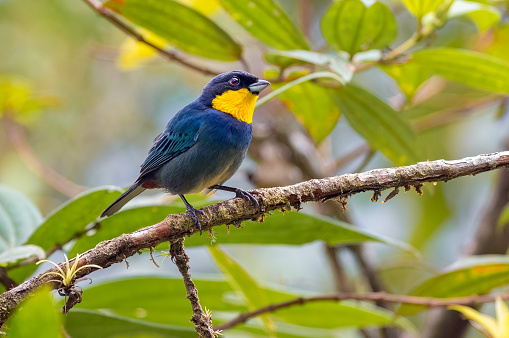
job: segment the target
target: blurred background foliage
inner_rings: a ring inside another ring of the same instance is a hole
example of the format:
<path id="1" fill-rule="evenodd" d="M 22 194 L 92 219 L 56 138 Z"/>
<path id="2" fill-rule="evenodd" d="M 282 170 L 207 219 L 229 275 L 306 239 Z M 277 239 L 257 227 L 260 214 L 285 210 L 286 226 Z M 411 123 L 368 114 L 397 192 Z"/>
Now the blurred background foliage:
<path id="1" fill-rule="evenodd" d="M 267 0 L 183 0 L 179 1 L 111 0 L 107 2 L 0 0 L 0 253 L 3 288 L 21 282 L 35 272 L 34 257 L 62 261 L 62 249 L 74 257 L 103 240 L 161 221 L 168 213 L 183 212 L 183 204 L 162 193 L 137 197 L 131 208 L 97 224 L 97 216 L 122 190 L 134 180 L 153 138 L 179 109 L 193 100 L 213 74 L 242 68 L 271 81 L 272 93 L 259 101 L 253 124 L 255 130 L 248 158 L 229 184 L 247 189 L 290 184 L 313 178 L 443 158 L 453 159 L 507 149 L 507 96 L 509 92 L 509 47 L 508 0 L 453 1 Z M 508 231 L 509 176 L 506 171 L 459 179 L 424 188 L 424 196 L 413 193 L 401 194 L 386 203 L 372 203 L 367 194 L 349 198 L 346 213 L 337 202 L 306 206 L 300 213 L 274 214 L 259 224 L 249 223 L 242 229 L 218 229 L 213 236 L 194 236 L 186 241 L 202 304 L 211 310 L 215 325 L 229 321 L 235 314 L 299 296 L 348 291 L 377 291 L 424 296 L 457 297 L 506 289 L 509 282 Z M 36 336 L 41 327 L 59 326 L 62 321 L 71 337 L 195 337 L 189 318 L 191 313 L 178 272 L 167 259 L 158 269 L 146 253 L 129 259 L 129 269 L 119 265 L 93 274 L 94 284 L 85 287 L 84 300 L 63 319 L 50 312 L 46 318 L 35 315 L 54 301 L 40 294 L 15 317 L 7 332 L 14 337 L 28 318 Z M 452 312 L 381 303 L 351 302 L 318 302 L 280 310 L 223 332 L 226 337 L 393 337 L 406 334 L 440 337 L 479 336 Z M 167 55 L 132 38 L 95 13 L 91 4 L 112 15 Z M 191 196 L 195 207 L 232 197 L 225 192 L 209 196 Z"/>

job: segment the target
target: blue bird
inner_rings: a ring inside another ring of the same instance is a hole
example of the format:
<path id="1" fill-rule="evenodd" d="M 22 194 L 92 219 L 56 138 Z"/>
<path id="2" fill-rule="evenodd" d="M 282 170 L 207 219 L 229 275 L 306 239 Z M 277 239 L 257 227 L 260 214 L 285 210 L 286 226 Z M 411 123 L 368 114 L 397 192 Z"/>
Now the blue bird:
<path id="1" fill-rule="evenodd" d="M 147 189 L 161 188 L 172 194 L 180 196 L 186 206 L 187 212 L 201 232 L 198 214 L 204 212 L 195 208 L 185 199 L 184 194 L 198 193 L 207 188 L 235 192 L 236 196 L 249 200 L 259 208 L 257 200 L 248 192 L 241 189 L 222 185 L 235 173 L 244 159 L 252 137 L 252 118 L 258 94 L 270 84 L 245 71 L 232 71 L 215 76 L 203 89 L 200 96 L 196 100 L 179 111 L 169 122 L 163 132 L 156 137 L 145 161 L 141 166 L 140 175 L 133 185 L 102 212 L 101 217 L 111 216 L 118 211 L 130 200 Z"/>

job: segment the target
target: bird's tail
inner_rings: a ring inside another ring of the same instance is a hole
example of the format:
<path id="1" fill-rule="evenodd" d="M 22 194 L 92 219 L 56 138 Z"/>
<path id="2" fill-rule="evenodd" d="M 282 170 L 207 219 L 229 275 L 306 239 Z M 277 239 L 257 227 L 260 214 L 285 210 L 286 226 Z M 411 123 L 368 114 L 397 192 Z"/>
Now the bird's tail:
<path id="1" fill-rule="evenodd" d="M 118 211 L 128 202 L 146 189 L 142 186 L 143 182 L 136 182 L 109 206 L 102 212 L 101 217 L 108 217 L 112 215 Z"/>

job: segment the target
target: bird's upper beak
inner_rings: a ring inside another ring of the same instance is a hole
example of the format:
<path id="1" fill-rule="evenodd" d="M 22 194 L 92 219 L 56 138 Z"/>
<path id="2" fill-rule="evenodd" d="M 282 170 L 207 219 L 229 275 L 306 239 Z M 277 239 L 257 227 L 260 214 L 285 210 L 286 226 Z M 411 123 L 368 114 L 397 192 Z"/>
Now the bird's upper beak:
<path id="1" fill-rule="evenodd" d="M 270 82 L 263 80 L 258 80 L 258 81 L 250 85 L 249 86 L 248 88 L 250 92 L 258 94 L 260 92 L 270 85 Z"/>

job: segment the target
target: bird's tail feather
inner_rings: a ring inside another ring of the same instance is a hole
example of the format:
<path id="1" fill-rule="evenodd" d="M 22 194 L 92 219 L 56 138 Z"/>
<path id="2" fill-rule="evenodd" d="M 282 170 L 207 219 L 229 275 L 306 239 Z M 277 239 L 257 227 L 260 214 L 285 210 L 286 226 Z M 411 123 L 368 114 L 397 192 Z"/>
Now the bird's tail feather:
<path id="1" fill-rule="evenodd" d="M 101 217 L 108 217 L 112 215 L 118 211 L 128 202 L 146 189 L 142 185 L 143 182 L 136 182 L 109 206 L 102 212 Z"/>

